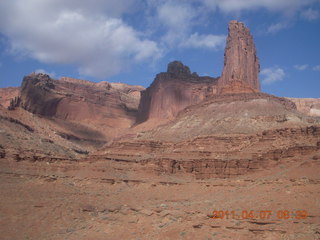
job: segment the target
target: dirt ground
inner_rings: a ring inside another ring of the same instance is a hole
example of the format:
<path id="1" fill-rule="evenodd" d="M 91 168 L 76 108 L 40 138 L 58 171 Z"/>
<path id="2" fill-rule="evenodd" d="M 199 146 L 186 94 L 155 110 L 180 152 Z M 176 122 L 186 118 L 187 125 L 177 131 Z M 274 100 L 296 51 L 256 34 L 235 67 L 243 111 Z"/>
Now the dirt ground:
<path id="1" fill-rule="evenodd" d="M 235 178 L 223 179 L 196 180 L 193 175 L 159 174 L 141 168 L 138 164 L 130 166 L 126 163 L 114 163 L 110 161 L 84 161 L 42 162 L 16 161 L 12 159 L 0 159 L 0 227 L 1 239 L 9 240 L 28 239 L 51 240 L 66 239 L 70 240 L 141 239 L 240 239 L 268 239 L 272 240 L 285 239 L 313 240 L 320 239 L 320 160 L 306 155 L 305 158 L 288 161 L 280 161 L 276 167 L 260 170 L 254 173 Z M 228 218 L 213 218 L 213 211 L 229 211 Z M 269 218 L 264 215 L 266 210 L 270 212 Z"/>

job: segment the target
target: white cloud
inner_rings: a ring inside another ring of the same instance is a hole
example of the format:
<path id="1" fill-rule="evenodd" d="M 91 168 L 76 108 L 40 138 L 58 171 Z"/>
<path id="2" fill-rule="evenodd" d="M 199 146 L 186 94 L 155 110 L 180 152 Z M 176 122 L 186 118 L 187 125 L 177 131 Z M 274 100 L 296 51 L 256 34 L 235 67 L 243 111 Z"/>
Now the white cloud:
<path id="1" fill-rule="evenodd" d="M 75 0 L 68 1 L 56 0 L 45 0 L 41 1 L 35 0 L 12 0 L 0 2 L 0 31 L 9 37 L 11 44 L 11 52 L 16 54 L 25 55 L 46 63 L 73 64 L 79 67 L 79 72 L 85 75 L 104 78 L 110 76 L 119 72 L 131 63 L 136 63 L 143 60 L 154 58 L 162 54 L 156 42 L 143 38 L 142 34 L 138 32 L 117 17 L 127 10 L 133 1 L 117 0 L 106 1 L 98 0 L 93 1 Z"/>
<path id="2" fill-rule="evenodd" d="M 217 8 L 224 12 L 236 12 L 244 10 L 254 10 L 260 8 L 264 8 L 271 11 L 293 11 L 309 4 L 317 0 L 199 0 L 209 7 L 214 9 Z"/>
<path id="3" fill-rule="evenodd" d="M 317 65 L 313 67 L 313 70 L 316 71 L 320 71 L 320 65 Z"/>
<path id="4" fill-rule="evenodd" d="M 196 11 L 188 4 L 175 2 L 171 1 L 168 1 L 161 5 L 157 8 L 159 20 L 169 27 L 169 28 L 178 30 L 181 29 L 185 29 L 190 24 L 192 20 L 196 15 Z"/>
<path id="5" fill-rule="evenodd" d="M 157 7 L 157 17 L 159 22 L 164 26 L 166 31 L 165 35 L 161 39 L 163 43 L 170 47 L 180 44 L 186 37 L 188 33 L 195 24 L 194 20 L 198 14 L 197 10 L 193 9 L 191 5 L 189 4 L 173 1 L 167 1 Z"/>
<path id="6" fill-rule="evenodd" d="M 277 23 L 272 25 L 268 27 L 268 32 L 271 33 L 275 33 L 281 30 L 286 28 L 288 25 L 288 24 L 284 22 L 279 22 L 281 23 Z"/>
<path id="7" fill-rule="evenodd" d="M 276 12 L 282 14 L 282 22 L 276 23 L 268 27 L 267 32 L 270 33 L 275 33 L 288 27 L 293 21 L 293 17 L 300 11 L 304 8 L 320 0 L 199 0 L 197 1 L 203 3 L 206 7 L 212 11 L 216 11 L 218 9 L 223 12 L 229 14 L 236 14 L 238 15 L 245 11 L 253 11 L 261 9 L 264 9 L 271 12 Z M 318 17 L 317 13 L 313 10 L 308 10 L 304 15 L 309 18 L 313 18 Z"/>
<path id="8" fill-rule="evenodd" d="M 294 65 L 294 68 L 300 71 L 306 70 L 308 67 L 308 65 L 306 64 L 302 65 Z"/>
<path id="9" fill-rule="evenodd" d="M 267 68 L 263 69 L 260 73 L 262 76 L 262 83 L 268 85 L 276 82 L 284 80 L 285 74 L 284 70 L 278 67 L 274 67 L 272 68 Z"/>
<path id="10" fill-rule="evenodd" d="M 172 0 L 170 1 L 165 1 L 161 4 L 157 6 L 157 19 L 162 25 L 166 27 L 166 32 L 161 39 L 161 41 L 167 49 L 179 47 L 194 48 L 201 48 L 216 49 L 224 46 L 226 36 L 221 35 L 205 34 L 192 33 L 192 28 L 200 23 L 202 19 L 203 12 L 200 11 L 200 8 L 196 8 L 191 5 L 192 1 L 188 3 L 187 1 L 178 1 Z"/>
<path id="11" fill-rule="evenodd" d="M 320 16 L 320 15 L 319 11 L 315 10 L 311 8 L 309 8 L 301 12 L 301 16 L 306 19 L 310 21 L 312 21 L 318 19 Z"/>
<path id="12" fill-rule="evenodd" d="M 46 70 L 42 69 L 38 69 L 33 72 L 38 73 L 40 73 L 49 75 L 51 78 L 55 78 L 56 77 L 56 73 L 54 72 L 47 72 Z"/>
<path id="13" fill-rule="evenodd" d="M 182 44 L 183 47 L 205 48 L 216 49 L 217 49 L 224 46 L 226 40 L 226 36 L 222 35 L 210 35 L 212 34 L 206 35 L 199 35 L 198 33 L 194 33 L 184 42 Z"/>
<path id="14" fill-rule="evenodd" d="M 293 12 L 309 7 L 302 15 L 310 19 L 316 16 L 315 10 L 311 9 L 311 4 L 317 0 L 147 0 L 60 0 L 0 0 L 0 33 L 7 36 L 11 46 L 10 50 L 12 54 L 34 58 L 45 63 L 71 64 L 77 67 L 80 74 L 104 78 L 118 73 L 129 66 L 142 61 L 150 61 L 164 55 L 164 50 L 168 52 L 178 47 L 217 49 L 223 46 L 225 41 L 223 36 L 210 33 L 202 34 L 200 30 L 193 30 L 210 15 L 214 14 L 217 9 L 225 13 L 237 13 L 241 11 L 254 10 L 263 8 L 269 11 L 288 12 Z M 288 26 L 288 21 L 269 26 L 269 32 L 276 32 Z M 124 20 L 129 19 L 134 18 L 135 27 L 139 26 L 142 30 L 138 31 Z"/>

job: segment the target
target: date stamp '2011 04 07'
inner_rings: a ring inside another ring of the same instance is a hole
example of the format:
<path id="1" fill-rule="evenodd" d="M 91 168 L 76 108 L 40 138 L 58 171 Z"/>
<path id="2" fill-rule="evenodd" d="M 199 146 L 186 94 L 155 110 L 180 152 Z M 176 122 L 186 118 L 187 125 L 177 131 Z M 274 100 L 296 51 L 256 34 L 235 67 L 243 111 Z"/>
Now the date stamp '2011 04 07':
<path id="1" fill-rule="evenodd" d="M 285 220 L 292 219 L 297 219 L 295 220 L 306 219 L 308 216 L 308 212 L 305 210 L 294 210 L 296 211 L 282 210 L 275 211 L 267 210 L 248 210 L 238 211 L 230 210 L 232 211 L 226 210 L 214 210 L 212 213 L 211 218 L 216 219 L 235 219 L 239 220 L 244 219 L 272 219 L 270 218 L 277 219 Z"/>

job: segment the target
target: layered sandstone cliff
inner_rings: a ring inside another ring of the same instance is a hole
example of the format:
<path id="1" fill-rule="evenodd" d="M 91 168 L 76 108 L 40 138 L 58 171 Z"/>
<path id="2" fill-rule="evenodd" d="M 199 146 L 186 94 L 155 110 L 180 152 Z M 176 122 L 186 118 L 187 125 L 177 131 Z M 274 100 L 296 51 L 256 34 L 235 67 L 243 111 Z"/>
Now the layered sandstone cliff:
<path id="1" fill-rule="evenodd" d="M 201 102 L 208 96 L 213 94 L 216 90 L 217 79 L 210 77 L 199 77 L 196 73 L 192 73 L 188 67 L 177 61 L 169 63 L 167 71 L 157 75 L 153 83 L 146 90 L 142 91 L 141 99 L 138 112 L 137 123 L 141 123 L 150 119 L 171 119 L 177 116 L 178 113 L 187 106 Z"/>
<path id="2" fill-rule="evenodd" d="M 57 124 L 54 127 L 56 134 L 67 140 L 82 146 L 86 145 L 92 145 L 98 147 L 114 138 L 123 134 L 135 123 L 140 99 L 140 93 L 144 88 L 140 86 L 132 86 L 125 84 L 104 82 L 96 83 L 88 81 L 64 77 L 59 80 L 51 79 L 47 74 L 32 74 L 25 77 L 22 83 L 20 98 L 21 102 L 19 106 L 32 113 L 53 121 Z"/>
<path id="3" fill-rule="evenodd" d="M 140 97 L 140 91 L 144 89 L 138 86 L 134 86 L 114 84 L 106 82 L 97 83 L 64 77 L 59 80 L 53 80 L 48 75 L 42 74 L 32 74 L 24 78 L 21 88 L 21 93 L 22 107 L 31 112 L 37 114 L 47 117 L 53 117 L 69 121 L 92 122 L 92 121 L 100 123 L 103 121 L 107 125 L 111 127 L 121 127 L 126 128 L 131 126 L 135 120 Z"/>
<path id="4" fill-rule="evenodd" d="M 244 83 L 242 89 L 247 89 L 246 92 L 256 92 L 260 91 L 260 84 L 259 80 L 258 75 L 260 69 L 259 60 L 256 54 L 256 50 L 252 35 L 251 35 L 250 31 L 243 23 L 235 21 L 230 21 L 229 26 L 229 31 L 225 51 L 224 66 L 222 75 L 219 79 L 218 83 L 220 91 L 227 85 L 233 85 L 238 83 L 234 81 L 240 81 Z M 233 93 L 237 93 L 237 87 L 228 87 L 231 88 L 235 88 Z M 253 90 L 249 90 L 250 87 Z"/>

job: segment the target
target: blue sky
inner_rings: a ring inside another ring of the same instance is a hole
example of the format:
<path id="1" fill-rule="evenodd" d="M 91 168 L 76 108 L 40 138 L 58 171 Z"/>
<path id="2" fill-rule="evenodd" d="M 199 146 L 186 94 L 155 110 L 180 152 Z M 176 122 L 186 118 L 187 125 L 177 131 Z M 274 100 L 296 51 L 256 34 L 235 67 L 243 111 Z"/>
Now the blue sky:
<path id="1" fill-rule="evenodd" d="M 115 0 L 12 0 L 8 1 L 0 0 L 0 87 L 19 86 L 24 75 L 34 72 L 46 72 L 54 78 L 66 76 L 94 81 L 107 81 L 149 86 L 157 73 L 165 71 L 168 63 L 174 60 L 180 60 L 200 75 L 220 76 L 223 65 L 223 58 L 228 22 L 233 19 L 244 22 L 250 29 L 253 34 L 261 67 L 260 77 L 263 91 L 280 96 L 297 97 L 311 97 L 320 98 L 320 0 Z"/>

